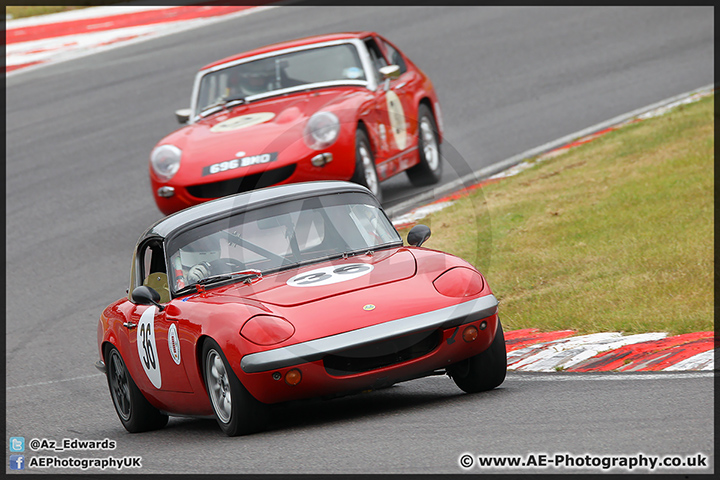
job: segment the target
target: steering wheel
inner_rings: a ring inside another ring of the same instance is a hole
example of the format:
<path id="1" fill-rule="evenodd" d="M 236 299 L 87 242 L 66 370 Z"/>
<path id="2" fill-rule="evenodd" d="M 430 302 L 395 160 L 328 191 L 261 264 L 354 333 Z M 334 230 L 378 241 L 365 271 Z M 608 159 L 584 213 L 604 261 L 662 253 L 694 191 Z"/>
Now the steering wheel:
<path id="1" fill-rule="evenodd" d="M 235 272 L 240 271 L 246 269 L 243 263 L 233 258 L 223 257 L 209 262 L 210 267 L 213 274 L 218 274 Z"/>

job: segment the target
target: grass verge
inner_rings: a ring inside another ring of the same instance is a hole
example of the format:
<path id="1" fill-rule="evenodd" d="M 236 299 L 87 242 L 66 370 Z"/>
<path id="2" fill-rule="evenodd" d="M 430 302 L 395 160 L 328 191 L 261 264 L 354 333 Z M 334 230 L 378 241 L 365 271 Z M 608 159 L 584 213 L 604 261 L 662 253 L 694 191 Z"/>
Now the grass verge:
<path id="1" fill-rule="evenodd" d="M 506 330 L 537 327 L 541 330 L 574 329 L 582 333 L 617 331 L 628 334 L 657 331 L 679 334 L 714 329 L 714 95 L 660 116 L 624 126 L 597 139 L 539 163 L 517 175 L 480 188 L 449 207 L 420 221 L 432 227 L 433 234 L 424 246 L 452 253 L 468 260 L 484 273 L 500 303 L 500 315 Z"/>

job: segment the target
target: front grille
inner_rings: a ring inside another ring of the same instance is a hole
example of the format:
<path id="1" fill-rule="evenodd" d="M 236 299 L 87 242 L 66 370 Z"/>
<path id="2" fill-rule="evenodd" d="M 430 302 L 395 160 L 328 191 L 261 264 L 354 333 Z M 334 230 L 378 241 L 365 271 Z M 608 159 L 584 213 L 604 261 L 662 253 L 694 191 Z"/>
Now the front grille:
<path id="1" fill-rule="evenodd" d="M 351 375 L 372 370 L 418 358 L 432 351 L 438 346 L 441 336 L 438 330 L 416 333 L 342 351 L 332 355 L 325 356 L 323 360 L 324 366 L 328 374 L 335 376 Z"/>
<path id="2" fill-rule="evenodd" d="M 197 198 L 216 198 L 270 186 L 277 184 L 289 178 L 294 172 L 296 165 L 292 164 L 280 168 L 269 170 L 256 174 L 244 176 L 222 181 L 204 184 L 189 186 L 187 188 L 188 193 Z"/>

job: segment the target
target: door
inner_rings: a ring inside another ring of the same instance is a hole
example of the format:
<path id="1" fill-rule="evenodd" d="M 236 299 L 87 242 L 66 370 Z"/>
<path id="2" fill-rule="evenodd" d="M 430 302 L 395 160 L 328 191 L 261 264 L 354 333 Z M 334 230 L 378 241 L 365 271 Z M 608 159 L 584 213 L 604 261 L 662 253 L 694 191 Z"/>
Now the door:
<path id="1" fill-rule="evenodd" d="M 378 147 L 378 173 L 381 180 L 389 177 L 408 167 L 408 153 L 417 148 L 412 142 L 414 129 L 412 122 L 415 114 L 415 109 L 412 91 L 409 84 L 410 75 L 403 61 L 400 65 L 400 74 L 399 78 L 384 80 L 379 68 L 389 65 L 388 60 L 374 37 L 370 37 L 364 41 L 373 63 L 379 86 L 375 93 L 375 106 L 378 113 L 377 118 L 379 123 L 378 128 L 380 143 Z"/>
<path id="2" fill-rule="evenodd" d="M 165 310 L 161 311 L 157 306 L 136 305 L 125 325 L 130 343 L 129 352 L 133 363 L 137 365 L 133 376 L 150 390 L 154 388 L 158 390 L 182 392 L 192 392 L 185 370 L 180 345 L 180 339 L 182 334 L 180 321 L 168 317 Z M 137 256 L 137 268 L 144 285 L 149 286 L 161 294 L 160 304 L 166 304 L 170 301 L 169 297 L 162 243 L 155 241 L 151 241 L 141 246 Z"/>

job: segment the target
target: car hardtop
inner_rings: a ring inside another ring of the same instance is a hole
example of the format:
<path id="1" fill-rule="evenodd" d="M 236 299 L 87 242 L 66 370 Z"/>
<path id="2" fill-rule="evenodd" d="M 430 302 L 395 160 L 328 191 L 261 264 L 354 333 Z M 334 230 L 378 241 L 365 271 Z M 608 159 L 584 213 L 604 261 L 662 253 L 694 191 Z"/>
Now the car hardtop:
<path id="1" fill-rule="evenodd" d="M 246 58 L 271 52 L 320 43 L 342 40 L 361 39 L 373 35 L 378 35 L 370 31 L 364 31 L 362 32 L 344 32 L 310 36 L 298 39 L 276 43 L 227 57 L 204 66 L 201 71 L 207 70 L 220 65 Z"/>
<path id="2" fill-rule="evenodd" d="M 176 232 L 190 228 L 194 225 L 206 223 L 213 220 L 234 215 L 241 212 L 301 199 L 333 194 L 350 193 L 357 193 L 366 194 L 369 201 L 382 210 L 381 206 L 377 200 L 367 188 L 361 185 L 345 181 L 315 181 L 267 187 L 242 193 L 232 195 L 209 201 L 190 207 L 170 215 L 160 220 L 148 228 L 142 235 L 137 243 L 139 245 L 149 238 L 160 238 L 164 239 Z"/>

